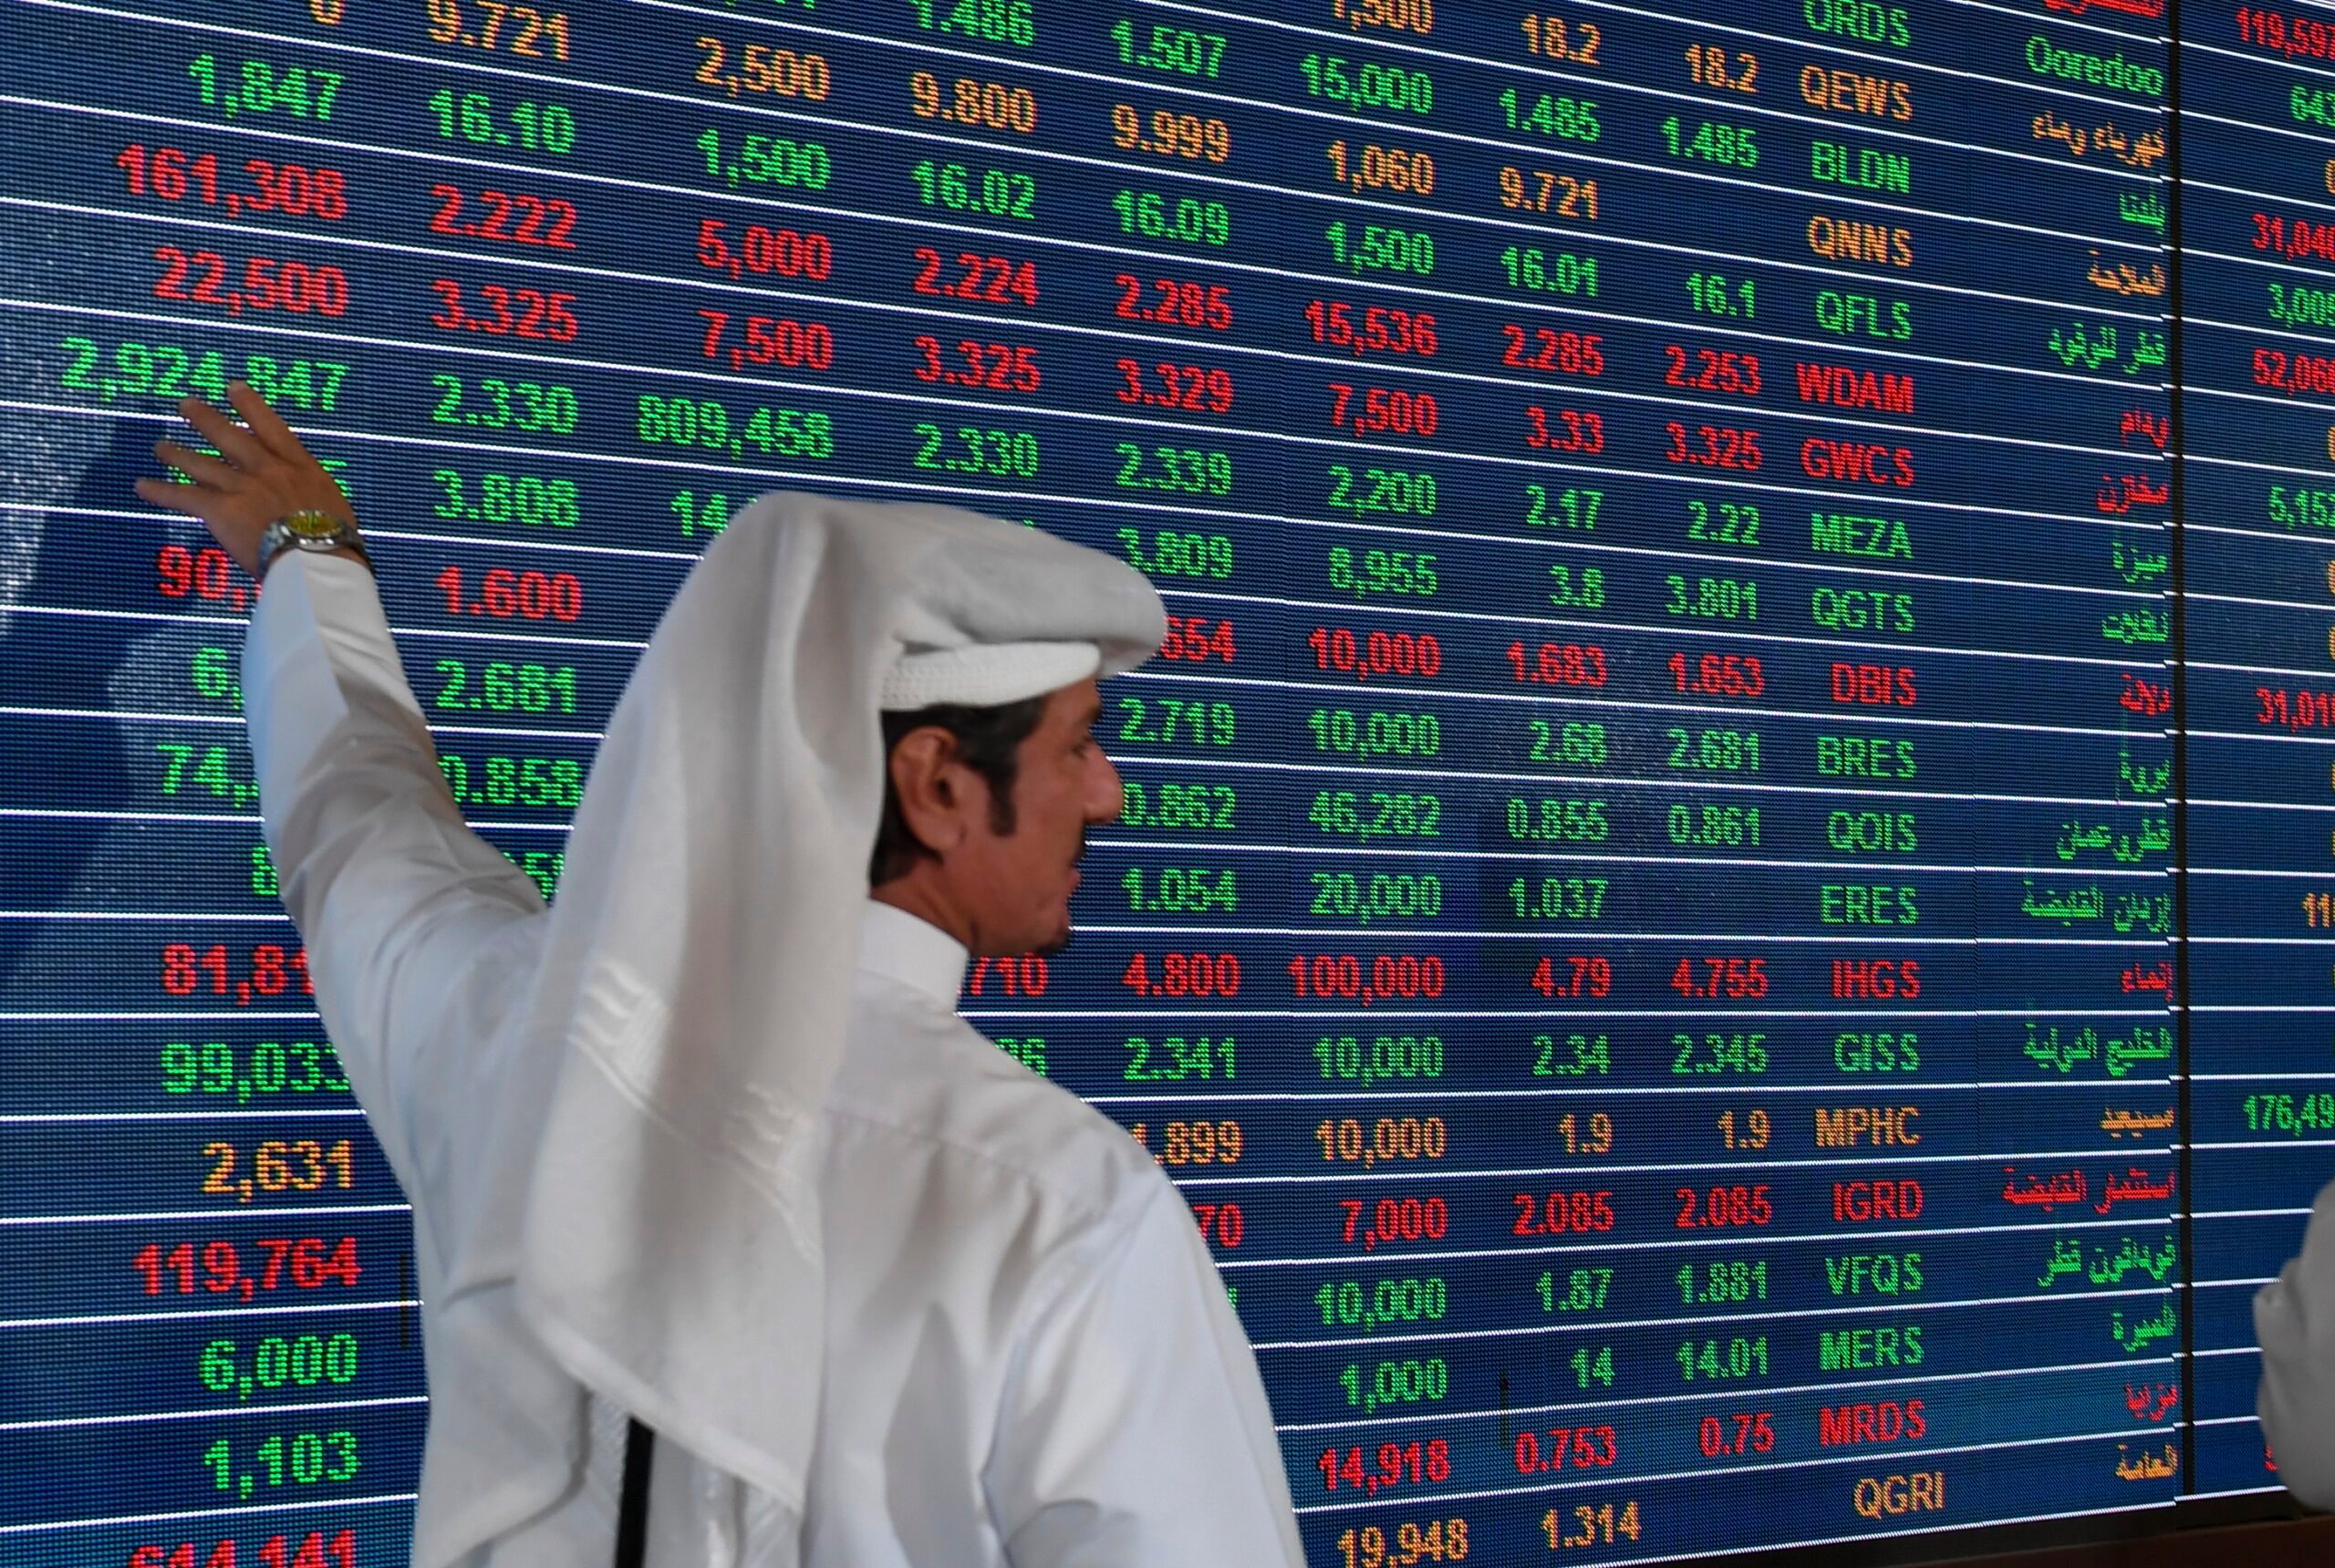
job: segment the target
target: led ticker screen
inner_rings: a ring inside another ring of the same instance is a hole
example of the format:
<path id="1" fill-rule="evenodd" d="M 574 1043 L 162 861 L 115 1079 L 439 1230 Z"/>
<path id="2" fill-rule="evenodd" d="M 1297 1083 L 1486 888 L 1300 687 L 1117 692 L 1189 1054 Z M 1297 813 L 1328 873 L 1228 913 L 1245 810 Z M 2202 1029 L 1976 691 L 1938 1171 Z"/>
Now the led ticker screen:
<path id="1" fill-rule="evenodd" d="M 735 506 L 773 486 L 964 502 L 1118 554 L 1159 584 L 1173 618 L 1158 660 L 1108 688 L 1103 735 L 1128 782 L 1124 822 L 1096 835 L 1070 950 L 974 965 L 963 1005 L 1001 1047 L 1124 1124 L 1184 1189 L 1259 1352 L 1314 1564 L 1627 1563 L 2125 1511 L 2278 1486 L 2253 1411 L 2250 1293 L 2293 1251 L 2334 1139 L 2335 915 L 2335 11 L 2155 1 L 1290 0 L 1269 10 L 1050 0 L 277 0 L 149 6 L 13 1 L 0 67 L 10 484 L 0 535 L 0 988 L 10 1071 L 0 1081 L 0 1566 L 350 1568 L 403 1561 L 426 1403 L 406 1213 L 324 1039 L 260 831 L 236 682 L 250 587 L 196 527 L 132 499 L 175 397 L 248 377 L 304 430 L 354 497 L 454 798 L 549 893 L 599 729 L 665 602 Z"/>

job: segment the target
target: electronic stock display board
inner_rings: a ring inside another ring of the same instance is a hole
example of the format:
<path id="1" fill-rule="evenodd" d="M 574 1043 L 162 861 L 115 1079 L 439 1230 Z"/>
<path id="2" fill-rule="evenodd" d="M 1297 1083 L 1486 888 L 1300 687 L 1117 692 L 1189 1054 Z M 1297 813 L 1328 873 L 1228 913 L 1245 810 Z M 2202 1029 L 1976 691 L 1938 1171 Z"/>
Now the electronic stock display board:
<path id="1" fill-rule="evenodd" d="M 2164 0 L 1285 0 L 1268 7 L 1066 0 L 11 0 L 0 64 L 6 491 L 0 535 L 0 1565 L 343 1568 L 402 1561 L 425 1405 L 404 1210 L 320 1033 L 259 829 L 235 671 L 251 587 L 196 529 L 131 497 L 174 396 L 249 377 L 306 431 L 355 499 L 456 800 L 549 893 L 597 734 L 662 605 L 734 505 L 776 485 L 965 502 L 1121 555 L 1159 584 L 1174 618 L 1161 659 L 1105 693 L 1126 815 L 1097 837 L 1070 950 L 973 967 L 964 1007 L 1002 1047 L 1125 1124 L 1183 1187 L 1259 1351 L 1313 1563 L 1628 1563 L 2153 1508 L 2278 1485 L 2255 1419 L 2249 1295 L 2293 1249 L 2335 1138 L 2335 11 Z"/>

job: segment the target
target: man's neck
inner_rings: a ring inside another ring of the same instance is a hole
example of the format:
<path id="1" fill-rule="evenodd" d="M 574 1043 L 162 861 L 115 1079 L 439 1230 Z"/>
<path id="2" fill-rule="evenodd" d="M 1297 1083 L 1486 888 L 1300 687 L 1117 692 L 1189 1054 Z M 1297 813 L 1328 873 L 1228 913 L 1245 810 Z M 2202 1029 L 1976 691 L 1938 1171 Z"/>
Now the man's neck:
<path id="1" fill-rule="evenodd" d="M 970 950 L 972 947 L 972 922 L 959 910 L 938 889 L 911 873 L 871 889 L 869 898 L 918 918 L 945 933 Z"/>

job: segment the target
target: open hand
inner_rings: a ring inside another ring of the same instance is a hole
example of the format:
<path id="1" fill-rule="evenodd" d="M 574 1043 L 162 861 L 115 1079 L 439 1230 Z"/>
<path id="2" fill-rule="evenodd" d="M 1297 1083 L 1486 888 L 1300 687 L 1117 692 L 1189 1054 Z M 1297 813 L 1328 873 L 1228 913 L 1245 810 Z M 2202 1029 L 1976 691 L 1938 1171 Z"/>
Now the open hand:
<path id="1" fill-rule="evenodd" d="M 136 481 L 137 493 L 151 504 L 201 518 L 222 548 L 248 571 L 256 573 L 260 537 L 270 524 L 296 511 L 317 510 L 354 522 L 347 496 L 265 399 L 244 381 L 227 382 L 228 399 L 246 422 L 239 425 L 224 412 L 197 397 L 182 400 L 179 411 L 220 451 L 215 459 L 166 438 L 154 443 L 155 456 L 194 482 L 185 485 L 157 477 Z"/>

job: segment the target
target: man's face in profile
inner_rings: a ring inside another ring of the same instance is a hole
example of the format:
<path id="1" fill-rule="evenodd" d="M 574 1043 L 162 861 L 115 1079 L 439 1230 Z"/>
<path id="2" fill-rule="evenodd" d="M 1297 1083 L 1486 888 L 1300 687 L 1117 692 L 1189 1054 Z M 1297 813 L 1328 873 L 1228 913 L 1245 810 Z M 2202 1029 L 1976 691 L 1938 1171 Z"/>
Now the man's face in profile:
<path id="1" fill-rule="evenodd" d="M 1000 834 L 986 808 L 968 813 L 970 832 L 946 857 L 950 880 L 975 924 L 978 952 L 992 955 L 1059 950 L 1072 932 L 1069 900 L 1080 879 L 1077 868 L 1088 826 L 1116 819 L 1124 799 L 1119 775 L 1093 734 L 1102 707 L 1097 682 L 1091 678 L 1050 693 L 1036 728 L 1021 744 L 1012 799 L 1012 829 Z M 972 786 L 986 793 L 987 785 L 975 778 Z"/>

